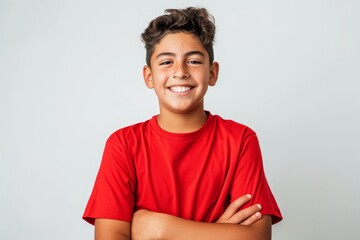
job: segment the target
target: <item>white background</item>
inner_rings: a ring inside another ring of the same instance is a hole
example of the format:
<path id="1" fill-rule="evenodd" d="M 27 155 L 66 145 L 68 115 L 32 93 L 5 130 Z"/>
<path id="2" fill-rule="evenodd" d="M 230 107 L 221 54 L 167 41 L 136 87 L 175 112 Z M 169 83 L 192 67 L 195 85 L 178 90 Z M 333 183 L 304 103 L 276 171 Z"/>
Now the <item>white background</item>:
<path id="1" fill-rule="evenodd" d="M 214 56 L 221 66 L 220 78 L 217 85 L 208 91 L 206 108 L 212 112 L 248 125 L 257 131 L 261 143 L 267 177 L 285 219 L 273 227 L 273 239 L 284 240 L 324 239 L 329 240 L 359 240 L 360 198 L 360 103 L 359 94 L 360 68 L 359 1 L 341 0 L 204 1 L 114 1 L 56 0 L 10 1 L 0 0 L 0 220 L 0 239 L 34 239 L 39 240 L 92 239 L 93 227 L 81 219 L 97 173 L 105 141 L 110 133 L 126 125 L 145 120 L 158 113 L 155 94 L 144 86 L 141 70 L 145 62 L 145 52 L 140 36 L 150 20 L 163 13 L 164 8 L 186 7 L 190 5 L 206 7 L 216 18 L 217 32 Z"/>

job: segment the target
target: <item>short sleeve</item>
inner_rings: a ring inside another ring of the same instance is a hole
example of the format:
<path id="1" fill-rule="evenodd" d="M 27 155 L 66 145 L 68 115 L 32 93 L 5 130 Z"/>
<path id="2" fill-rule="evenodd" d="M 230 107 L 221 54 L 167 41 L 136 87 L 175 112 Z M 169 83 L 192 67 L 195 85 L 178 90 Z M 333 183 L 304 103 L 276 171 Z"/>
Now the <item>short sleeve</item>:
<path id="1" fill-rule="evenodd" d="M 263 215 L 271 215 L 273 224 L 279 222 L 282 218 L 280 210 L 272 193 L 269 185 L 265 176 L 261 152 L 258 139 L 255 133 L 253 132 L 245 137 L 242 143 L 239 154 L 237 168 L 235 172 L 234 180 L 230 192 L 231 203 L 237 198 L 246 194 L 252 194 L 252 200 L 242 207 L 243 208 L 249 207 L 250 205 L 259 203 L 262 207 L 261 211 Z"/>
<path id="2" fill-rule="evenodd" d="M 128 156 L 126 149 L 126 141 L 117 135 L 113 134 L 107 141 L 105 147 L 101 163 L 92 192 L 83 215 L 83 219 L 92 224 L 94 224 L 96 218 L 103 218 L 120 220 L 130 222 L 132 217 L 134 205 L 134 194 L 135 184 L 134 169 Z"/>

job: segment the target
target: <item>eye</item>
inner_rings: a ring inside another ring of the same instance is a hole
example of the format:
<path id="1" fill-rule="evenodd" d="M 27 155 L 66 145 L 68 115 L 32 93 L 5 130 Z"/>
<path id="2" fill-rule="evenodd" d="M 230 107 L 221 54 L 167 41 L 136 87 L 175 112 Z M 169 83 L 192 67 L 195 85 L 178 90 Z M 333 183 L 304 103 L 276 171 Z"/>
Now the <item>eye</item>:
<path id="1" fill-rule="evenodd" d="M 202 62 L 197 60 L 189 60 L 188 63 L 191 64 L 202 64 Z"/>
<path id="2" fill-rule="evenodd" d="M 172 63 L 171 61 L 168 60 L 160 62 L 160 65 L 168 65 Z"/>

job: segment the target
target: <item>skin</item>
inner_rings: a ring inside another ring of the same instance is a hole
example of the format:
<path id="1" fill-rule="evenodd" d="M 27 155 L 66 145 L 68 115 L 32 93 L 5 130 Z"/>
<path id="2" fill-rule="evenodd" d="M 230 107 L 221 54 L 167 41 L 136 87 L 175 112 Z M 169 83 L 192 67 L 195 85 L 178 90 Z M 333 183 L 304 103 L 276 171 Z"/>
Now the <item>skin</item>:
<path id="1" fill-rule="evenodd" d="M 193 132 L 201 128 L 207 119 L 204 110 L 204 97 L 209 86 L 215 86 L 220 68 L 218 62 L 210 63 L 207 51 L 197 37 L 191 34 L 180 32 L 167 34 L 155 47 L 151 60 L 151 66 L 144 66 L 143 71 L 144 80 L 147 87 L 154 90 L 158 98 L 160 113 L 157 118 L 159 126 L 168 132 L 179 133 Z M 216 223 L 207 223 L 188 220 L 166 214 L 143 210 L 137 211 L 134 215 L 131 223 L 116 220 L 104 219 L 95 219 L 95 240 L 146 239 L 226 239 L 267 240 L 271 239 L 271 217 L 260 215 L 261 206 L 255 205 L 240 211 L 238 210 L 252 197 L 245 195 L 231 203 Z"/>
<path id="2" fill-rule="evenodd" d="M 261 208 L 258 203 L 240 211 L 238 209 L 251 199 L 251 195 L 244 195 L 230 204 L 221 217 L 214 223 L 204 223 L 187 220 L 166 214 L 158 213 L 146 210 L 140 210 L 134 213 L 132 223 L 117 220 L 107 219 L 95 219 L 95 240 L 121 240 L 138 239 L 142 240 L 151 239 L 206 239 L 210 240 L 214 239 L 271 239 L 271 220 L 270 216 L 262 216 L 260 212 Z"/>
<path id="3" fill-rule="evenodd" d="M 128 222 L 116 220 L 108 219 L 96 219 L 95 222 L 95 240 L 130 240 L 130 223 Z"/>
<path id="4" fill-rule="evenodd" d="M 150 239 L 167 239 L 175 240 L 200 239 L 216 240 L 221 239 L 225 240 L 240 239 L 248 240 L 257 239 L 271 239 L 271 217 L 267 215 L 262 216 L 260 212 L 261 208 L 258 204 L 252 206 L 241 211 L 238 209 L 245 203 L 251 199 L 247 196 L 243 196 L 231 203 L 230 205 L 216 223 L 199 222 L 183 219 L 175 216 L 143 210 L 137 211 L 134 215 L 133 220 L 133 224 L 131 229 L 132 233 L 132 239 L 139 239 L 143 240 Z"/>
<path id="5" fill-rule="evenodd" d="M 158 117 L 158 124 L 167 131 L 178 133 L 191 132 L 200 129 L 206 120 L 206 116 L 204 112 L 204 97 L 209 86 L 215 86 L 218 77 L 219 65 L 217 62 L 210 64 L 208 54 L 198 38 L 191 34 L 183 33 L 173 33 L 165 36 L 155 48 L 154 52 L 151 58 L 151 67 L 144 65 L 143 72 L 144 79 L 147 87 L 154 90 L 158 98 L 160 113 Z M 175 87 L 191 88 L 187 91 L 179 93 L 171 89 Z"/>

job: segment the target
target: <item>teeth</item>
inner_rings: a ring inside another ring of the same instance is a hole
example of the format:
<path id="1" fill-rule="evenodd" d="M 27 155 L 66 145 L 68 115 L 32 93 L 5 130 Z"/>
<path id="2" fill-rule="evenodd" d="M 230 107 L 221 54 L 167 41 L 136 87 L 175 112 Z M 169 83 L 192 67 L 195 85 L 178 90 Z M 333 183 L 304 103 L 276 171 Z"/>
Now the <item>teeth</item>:
<path id="1" fill-rule="evenodd" d="M 192 88 L 188 86 L 174 86 L 169 88 L 171 89 L 171 90 L 177 93 L 183 93 L 190 90 Z"/>

